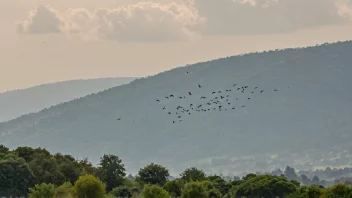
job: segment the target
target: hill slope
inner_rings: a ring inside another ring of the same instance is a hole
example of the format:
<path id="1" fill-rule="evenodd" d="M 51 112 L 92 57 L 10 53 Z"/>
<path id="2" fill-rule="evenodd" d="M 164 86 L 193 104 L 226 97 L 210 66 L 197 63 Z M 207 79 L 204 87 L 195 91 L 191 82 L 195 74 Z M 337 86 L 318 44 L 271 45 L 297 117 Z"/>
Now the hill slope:
<path id="1" fill-rule="evenodd" d="M 21 145 L 42 146 L 54 151 L 71 153 L 77 156 L 86 156 L 96 162 L 103 153 L 113 153 L 119 155 L 128 166 L 129 170 L 134 170 L 148 162 L 155 161 L 177 170 L 193 164 L 207 164 L 209 158 L 225 156 L 239 168 L 241 162 L 238 157 L 258 154 L 279 156 L 274 163 L 272 157 L 270 163 L 292 164 L 293 160 L 287 156 L 291 153 L 327 152 L 339 145 L 338 149 L 351 149 L 352 132 L 351 111 L 352 104 L 351 83 L 352 41 L 299 49 L 290 49 L 235 56 L 178 68 L 150 77 L 136 80 L 129 84 L 117 87 L 73 101 L 59 105 L 38 113 L 25 116 L 0 125 L 0 142 L 10 147 Z M 268 159 L 263 159 L 265 163 L 269 163 Z M 245 167 L 250 167 L 247 160 Z"/>
<path id="2" fill-rule="evenodd" d="M 66 81 L 62 82 L 41 85 L 25 89 L 0 93 L 0 122 L 9 121 L 7 120 L 13 119 L 25 114 L 37 112 L 43 109 L 60 103 L 65 102 L 94 93 L 119 85 L 128 83 L 136 78 L 127 78 L 107 78 L 101 79 L 79 80 Z"/>

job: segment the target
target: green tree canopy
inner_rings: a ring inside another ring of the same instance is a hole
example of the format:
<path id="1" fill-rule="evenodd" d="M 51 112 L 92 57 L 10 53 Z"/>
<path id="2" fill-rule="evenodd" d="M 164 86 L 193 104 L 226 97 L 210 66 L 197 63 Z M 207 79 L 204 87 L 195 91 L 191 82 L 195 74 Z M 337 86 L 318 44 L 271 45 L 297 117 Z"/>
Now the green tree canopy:
<path id="1" fill-rule="evenodd" d="M 118 156 L 112 155 L 105 155 L 101 158 L 99 166 L 100 165 L 99 169 L 101 180 L 106 183 L 108 192 L 109 191 L 113 190 L 112 189 L 121 185 L 126 174 L 125 173 L 125 168 L 123 163 L 122 165 L 122 161 Z"/>
<path id="2" fill-rule="evenodd" d="M 321 197 L 322 198 L 351 198 L 352 196 L 352 186 L 345 184 L 338 184 L 333 186 L 332 186 L 326 189 Z"/>
<path id="3" fill-rule="evenodd" d="M 169 175 L 169 170 L 162 166 L 157 164 L 152 163 L 139 170 L 136 180 L 138 183 L 145 184 L 153 184 L 157 185 L 162 186 L 167 182 Z"/>
<path id="4" fill-rule="evenodd" d="M 234 198 L 249 197 L 283 197 L 292 193 L 296 192 L 297 188 L 297 186 L 291 182 L 289 181 L 284 177 L 278 176 L 265 175 L 261 175 L 259 176 L 253 177 L 247 180 L 243 181 L 240 185 L 232 187 L 235 188 L 231 190 L 232 194 L 230 195 Z"/>
<path id="5" fill-rule="evenodd" d="M 187 183 L 182 191 L 182 193 L 181 197 L 184 198 L 208 198 L 208 193 L 207 195 L 206 189 L 202 183 L 200 182 L 191 182 Z"/>
<path id="6" fill-rule="evenodd" d="M 163 188 L 167 191 L 168 191 L 171 196 L 174 197 L 180 197 L 181 195 L 182 183 L 177 179 L 175 180 L 169 181 L 164 184 Z"/>
<path id="7" fill-rule="evenodd" d="M 106 193 L 105 188 L 106 190 L 106 185 L 101 181 L 97 178 L 91 175 L 83 175 L 85 176 L 80 176 L 74 186 L 74 192 L 77 198 L 102 198 Z"/>
<path id="8" fill-rule="evenodd" d="M 128 187 L 124 186 L 120 186 L 115 188 L 108 194 L 110 194 L 114 196 L 114 197 L 121 198 L 128 198 L 132 197 L 132 192 Z"/>
<path id="9" fill-rule="evenodd" d="M 29 196 L 29 198 L 54 198 L 55 196 L 55 186 L 52 184 L 48 184 L 42 183 L 44 184 L 38 184 L 33 187 L 35 188 L 30 188 L 29 191 L 30 191 Z"/>
<path id="10" fill-rule="evenodd" d="M 34 176 L 28 165 L 23 158 L 19 158 L 15 156 L 8 157 L 6 156 L 2 159 L 0 159 L 0 197 L 21 196 L 26 196 L 28 188 L 32 187 Z"/>
<path id="11" fill-rule="evenodd" d="M 187 182 L 194 181 L 203 181 L 207 179 L 206 176 L 206 175 L 203 171 L 198 169 L 196 167 L 192 167 L 187 169 L 182 173 L 180 175 L 182 179 L 183 180 Z"/>
<path id="12" fill-rule="evenodd" d="M 152 185 L 149 184 L 145 185 L 142 193 L 142 197 L 145 198 L 170 198 L 170 196 L 167 191 L 162 188 L 161 187 L 157 185 Z"/>

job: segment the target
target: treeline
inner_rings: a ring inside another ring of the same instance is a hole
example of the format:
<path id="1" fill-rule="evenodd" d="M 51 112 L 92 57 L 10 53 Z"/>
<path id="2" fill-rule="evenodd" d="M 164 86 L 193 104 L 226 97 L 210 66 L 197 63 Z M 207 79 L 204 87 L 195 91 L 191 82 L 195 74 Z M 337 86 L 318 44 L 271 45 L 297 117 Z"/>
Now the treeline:
<path id="1" fill-rule="evenodd" d="M 95 168 L 87 159 L 78 160 L 70 155 L 52 154 L 46 150 L 41 148 L 19 147 L 14 150 L 10 150 L 4 146 L 0 145 L 0 197 L 58 198 L 145 198 L 169 198 L 173 197 L 192 198 L 303 198 L 335 198 L 352 197 L 352 186 L 345 183 L 338 184 L 328 187 L 317 184 L 302 185 L 293 168 L 288 167 L 281 175 L 265 175 L 249 174 L 243 177 L 226 180 L 222 176 L 212 175 L 206 175 L 202 170 L 192 167 L 185 170 L 175 179 L 171 179 L 169 170 L 161 165 L 152 163 L 140 169 L 136 176 L 126 175 L 126 169 L 120 158 L 114 155 L 102 155 L 99 165 Z M 316 178 L 312 180 L 318 182 Z"/>

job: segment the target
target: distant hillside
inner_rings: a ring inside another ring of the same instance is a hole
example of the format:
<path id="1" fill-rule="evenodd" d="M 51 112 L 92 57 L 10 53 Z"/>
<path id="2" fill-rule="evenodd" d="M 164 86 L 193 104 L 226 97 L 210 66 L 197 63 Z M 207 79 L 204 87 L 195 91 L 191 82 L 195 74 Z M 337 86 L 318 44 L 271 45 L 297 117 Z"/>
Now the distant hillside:
<path id="1" fill-rule="evenodd" d="M 0 93 L 0 122 L 9 121 L 7 120 L 13 119 L 25 114 L 37 112 L 43 109 L 60 103 L 65 102 L 94 93 L 119 85 L 128 83 L 136 78 L 125 77 L 127 78 L 108 78 L 100 79 L 78 80 L 67 81 L 49 84 L 46 84 L 24 89 Z"/>
<path id="2" fill-rule="evenodd" d="M 352 91 L 351 87 L 352 83 L 352 42 L 340 42 L 305 48 L 278 50 L 260 53 L 252 53 L 241 56 L 234 56 L 174 69 L 151 77 L 135 80 L 129 84 L 109 89 L 103 92 L 65 103 L 37 113 L 22 117 L 0 125 L 0 142 L 12 148 L 21 145 L 42 146 L 54 152 L 67 152 L 79 156 L 86 156 L 96 162 L 103 153 L 113 153 L 120 156 L 131 172 L 151 161 L 164 164 L 176 171 L 195 164 L 211 169 L 216 163 L 210 159 L 224 157 L 230 162 L 220 162 L 222 168 L 229 170 L 244 170 L 249 167 L 255 168 L 284 166 L 284 164 L 315 163 L 323 163 L 321 159 L 324 153 L 334 150 L 347 150 L 351 155 L 352 137 Z M 297 162 L 295 156 L 303 156 L 301 161 Z M 310 155 L 310 159 L 304 162 L 306 155 Z M 239 158 L 256 155 L 256 158 Z"/>

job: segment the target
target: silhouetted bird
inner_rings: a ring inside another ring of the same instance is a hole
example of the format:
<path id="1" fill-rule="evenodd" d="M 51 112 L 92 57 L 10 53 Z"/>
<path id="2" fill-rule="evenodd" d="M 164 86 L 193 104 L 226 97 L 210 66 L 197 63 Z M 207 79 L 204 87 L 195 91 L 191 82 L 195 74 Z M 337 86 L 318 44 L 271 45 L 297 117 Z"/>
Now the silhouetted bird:
<path id="1" fill-rule="evenodd" d="M 169 97 L 164 97 L 167 99 L 169 99 Z"/>
<path id="2" fill-rule="evenodd" d="M 160 102 L 160 100 L 158 99 L 155 101 Z"/>
<path id="3" fill-rule="evenodd" d="M 240 88 L 236 89 L 238 90 L 242 89 Z"/>
<path id="4" fill-rule="evenodd" d="M 199 83 L 198 86 L 200 89 L 202 87 Z"/>
<path id="5" fill-rule="evenodd" d="M 117 120 L 121 120 L 121 118 L 117 118 Z"/>
<path id="6" fill-rule="evenodd" d="M 278 91 L 278 89 L 273 90 L 276 91 Z"/>
<path id="7" fill-rule="evenodd" d="M 218 93 L 221 93 L 221 91 L 218 91 Z"/>
<path id="8" fill-rule="evenodd" d="M 259 87 L 254 87 L 254 89 L 257 89 Z"/>
<path id="9" fill-rule="evenodd" d="M 175 123 L 175 121 L 172 122 Z"/>
<path id="10" fill-rule="evenodd" d="M 194 104 L 190 104 L 190 107 L 194 106 L 192 105 Z"/>
<path id="11" fill-rule="evenodd" d="M 181 118 L 181 116 L 178 116 L 178 118 Z"/>
<path id="12" fill-rule="evenodd" d="M 192 95 L 190 91 L 189 94 L 190 95 Z"/>
<path id="13" fill-rule="evenodd" d="M 255 92 L 250 92 L 253 94 Z"/>
<path id="14" fill-rule="evenodd" d="M 179 99 L 182 99 L 184 97 L 179 97 Z"/>
<path id="15" fill-rule="evenodd" d="M 163 109 L 164 111 L 166 107 L 163 107 Z"/>
<path id="16" fill-rule="evenodd" d="M 215 94 L 217 92 L 212 92 L 212 94 Z"/>
<path id="17" fill-rule="evenodd" d="M 171 112 L 168 112 L 169 115 L 171 115 Z"/>
<path id="18" fill-rule="evenodd" d="M 236 107 L 231 108 L 234 110 L 235 108 Z"/>
<path id="19" fill-rule="evenodd" d="M 251 98 L 248 98 L 249 101 Z"/>
<path id="20" fill-rule="evenodd" d="M 238 85 L 236 84 L 232 85 L 234 86 Z"/>
<path id="21" fill-rule="evenodd" d="M 174 95 L 170 95 L 170 97 L 174 97 Z"/>
<path id="22" fill-rule="evenodd" d="M 240 107 L 242 107 L 242 108 L 246 106 L 244 105 Z"/>
<path id="23" fill-rule="evenodd" d="M 227 104 L 230 105 L 230 103 Z"/>
<path id="24" fill-rule="evenodd" d="M 264 91 L 265 90 L 261 90 L 260 93 L 263 93 Z"/>

